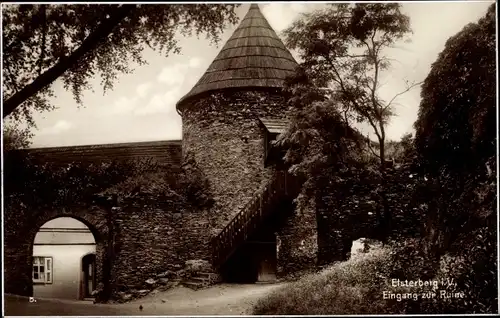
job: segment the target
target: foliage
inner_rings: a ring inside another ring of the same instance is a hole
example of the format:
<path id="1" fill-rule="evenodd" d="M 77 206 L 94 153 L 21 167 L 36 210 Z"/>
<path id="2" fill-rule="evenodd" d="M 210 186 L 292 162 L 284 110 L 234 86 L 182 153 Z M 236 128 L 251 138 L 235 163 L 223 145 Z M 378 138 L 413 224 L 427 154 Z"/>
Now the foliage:
<path id="1" fill-rule="evenodd" d="M 16 126 L 12 125 L 6 125 L 4 122 L 2 140 L 3 144 L 3 150 L 4 152 L 12 150 L 19 149 L 28 148 L 31 144 L 31 140 L 32 134 L 29 129 L 21 129 Z"/>
<path id="2" fill-rule="evenodd" d="M 361 135 L 344 122 L 333 101 L 318 101 L 303 103 L 301 108 L 296 108 L 292 116 L 289 129 L 278 137 L 277 146 L 286 150 L 284 159 L 290 166 L 289 170 L 292 174 L 302 177 L 306 180 L 303 188 L 303 192 L 299 199 L 299 208 L 303 207 L 312 196 L 313 192 L 321 182 L 333 175 L 339 176 L 346 173 L 365 170 L 368 159 L 363 151 Z"/>
<path id="3" fill-rule="evenodd" d="M 149 195 L 158 199 L 165 196 L 176 197 L 178 202 L 182 204 L 186 207 L 197 209 L 209 208 L 215 203 L 211 193 L 209 181 L 199 168 L 191 152 L 185 155 L 181 169 L 175 169 L 170 166 L 163 166 L 149 162 L 140 169 L 135 170 L 123 181 L 105 190 L 102 194 L 115 194 L 123 198 L 127 197 L 132 198 L 145 195 Z"/>
<path id="4" fill-rule="evenodd" d="M 494 217 L 496 197 L 495 137 L 496 133 L 495 112 L 495 49 L 493 44 L 495 40 L 495 5 L 492 5 L 484 18 L 480 19 L 478 23 L 468 25 L 460 32 L 448 40 L 444 50 L 433 65 L 430 73 L 424 83 L 418 120 L 415 124 L 416 132 L 415 146 L 418 154 L 418 162 L 423 174 L 428 176 L 431 191 L 427 216 L 429 223 L 428 236 L 429 244 L 433 244 L 436 253 L 447 250 L 451 244 L 466 228 L 470 230 L 474 229 L 487 219 Z"/>
<path id="5" fill-rule="evenodd" d="M 11 114 L 16 119 L 23 117 L 32 125 L 31 111 L 42 111 L 54 109 L 48 100 L 54 93 L 50 85 L 57 79 L 61 78 L 66 89 L 71 90 L 76 101 L 81 104 L 82 93 L 91 87 L 91 82 L 98 74 L 101 78 L 101 84 L 105 92 L 112 89 L 119 74 L 133 72 L 132 62 L 142 65 L 147 63 L 141 56 L 146 46 L 156 50 L 165 55 L 180 52 L 177 35 L 190 36 L 193 32 L 198 36 L 203 33 L 214 42 L 218 42 L 227 23 L 234 24 L 237 20 L 234 10 L 238 5 L 232 4 L 171 4 L 152 5 L 130 4 L 123 5 L 67 4 L 48 5 L 44 4 L 9 4 L 2 7 L 3 43 L 4 109 L 3 118 Z"/>
<path id="6" fill-rule="evenodd" d="M 203 175 L 192 158 L 187 158 L 181 170 L 175 167 L 162 165 L 149 158 L 123 161 L 113 160 L 94 162 L 80 162 L 76 161 L 69 163 L 53 161 L 48 162 L 27 150 L 14 150 L 5 152 L 4 169 L 4 192 L 5 204 L 7 208 L 17 209 L 16 207 L 56 208 L 70 206 L 77 204 L 89 204 L 102 197 L 115 197 L 121 199 L 136 199 L 146 196 L 153 197 L 159 200 L 164 197 L 177 198 L 176 202 L 187 207 L 199 208 L 210 207 L 213 203 L 213 199 L 210 193 L 208 181 Z"/>
<path id="7" fill-rule="evenodd" d="M 107 195 L 111 195 L 115 194 L 122 198 L 137 198 L 141 196 L 149 196 L 160 200 L 163 197 L 175 197 L 178 203 L 182 204 L 186 207 L 199 208 L 208 208 L 212 206 L 214 201 L 209 190 L 209 185 L 208 180 L 201 172 L 192 158 L 186 161 L 180 171 L 169 166 L 148 165 L 146 169 L 140 169 L 129 175 L 125 180 L 106 189 L 102 194 Z"/>
<path id="8" fill-rule="evenodd" d="M 400 12 L 400 4 L 332 4 L 329 8 L 306 14 L 285 31 L 286 42 L 289 48 L 298 50 L 304 62 L 301 64 L 304 74 L 315 87 L 321 88 L 328 93 L 327 97 L 339 101 L 338 105 L 346 121 L 368 122 L 373 129 L 380 144 L 379 158 L 383 169 L 385 156 L 384 152 L 385 132 L 385 126 L 393 113 L 392 108 L 397 97 L 412 88 L 415 84 L 409 84 L 406 90 L 398 94 L 389 101 L 385 101 L 379 96 L 380 78 L 382 72 L 390 68 L 390 60 L 385 54 L 384 49 L 391 47 L 395 42 L 405 39 L 410 30 L 409 18 Z"/>
<path id="9" fill-rule="evenodd" d="M 135 163 L 127 162 L 92 163 L 88 164 L 76 163 L 62 165 L 54 163 L 42 163 L 23 151 L 13 151 L 5 154 L 4 169 L 4 195 L 7 207 L 11 204 L 21 204 L 28 207 L 48 208 L 61 207 L 86 202 L 92 202 L 95 195 L 111 186 L 124 180 L 129 172 L 137 169 Z"/>
<path id="10" fill-rule="evenodd" d="M 415 124 L 416 132 L 414 147 L 414 165 L 422 179 L 421 185 L 415 190 L 415 196 L 419 197 L 425 223 L 425 237 L 418 246 L 401 253 L 406 259 L 418 251 L 426 258 L 425 266 L 432 266 L 438 278 L 455 279 L 457 286 L 448 290 L 454 292 L 464 292 L 466 298 L 443 301 L 428 301 L 422 304 L 418 311 L 429 313 L 495 313 L 498 300 L 496 245 L 497 217 L 496 211 L 497 189 L 495 145 L 496 128 L 495 115 L 495 33 L 495 4 L 492 4 L 485 17 L 476 23 L 470 24 L 447 41 L 445 48 L 433 65 L 430 73 L 424 82 L 418 120 Z M 434 266 L 441 260 L 441 269 Z M 425 265 L 414 265 L 421 268 Z"/>
<path id="11" fill-rule="evenodd" d="M 469 239 L 468 242 L 461 241 L 461 246 L 462 252 L 446 254 L 441 261 L 441 266 L 436 279 L 453 279 L 457 286 L 448 286 L 447 292 L 462 292 L 466 296 L 462 299 L 449 299 L 448 301 L 440 303 L 436 302 L 431 302 L 424 304 L 426 312 L 438 311 L 446 313 L 459 313 L 466 314 L 489 313 L 496 313 L 498 309 L 498 293 L 497 274 L 498 270 L 497 249 L 498 248 L 496 243 L 497 235 L 496 230 L 492 227 L 481 227 L 468 234 Z"/>
<path id="12" fill-rule="evenodd" d="M 425 252 L 423 241 L 417 239 L 403 240 L 393 242 L 390 257 L 387 263 L 388 275 L 392 278 L 414 280 L 429 280 L 438 283 L 438 287 L 434 290 L 438 296 L 433 299 L 424 298 L 416 302 L 405 304 L 402 308 L 406 314 L 462 314 L 493 313 L 497 312 L 498 298 L 497 291 L 497 261 L 496 230 L 492 227 L 481 227 L 467 234 L 468 240 L 459 242 L 460 252 L 447 252 L 440 260 L 430 257 Z M 462 293 L 464 298 L 441 298 L 439 295 L 442 291 L 449 293 Z M 425 288 L 413 288 L 411 292 L 426 292 Z"/>
<path id="13" fill-rule="evenodd" d="M 498 227 L 496 216 L 496 177 L 492 176 L 486 180 L 473 172 L 460 175 L 443 175 L 438 179 L 433 181 L 434 187 L 428 190 L 430 197 L 429 206 L 424 215 L 427 221 L 426 228 L 426 235 L 423 248 L 428 252 L 429 256 L 438 260 L 452 257 L 452 263 L 448 266 L 448 270 L 440 275 L 453 278 L 458 282 L 457 290 L 462 291 L 467 295 L 465 301 L 446 303 L 446 310 L 455 313 L 490 313 L 495 311 L 498 298 L 496 282 L 498 268 L 496 264 L 497 260 L 496 232 Z M 428 304 L 435 307 L 442 304 Z"/>
<path id="14" fill-rule="evenodd" d="M 396 240 L 382 248 L 378 247 L 370 249 L 367 253 L 356 254 L 347 261 L 334 264 L 320 272 L 303 277 L 297 282 L 289 283 L 261 299 L 254 305 L 253 314 L 258 315 L 334 315 L 357 314 L 456 314 L 493 313 L 497 312 L 497 290 L 496 275 L 497 267 L 495 238 L 496 231 L 486 228 L 481 228 L 471 234 L 475 239 L 462 247 L 468 251 L 460 256 L 449 254 L 439 262 L 428 258 L 422 250 L 422 242 L 417 239 Z M 416 281 L 420 280 L 432 282 L 433 286 L 396 286 L 392 284 L 393 279 Z M 440 290 L 448 292 L 463 293 L 465 298 L 440 298 Z M 421 295 L 430 292 L 436 293 L 436 298 L 425 298 Z M 407 299 L 397 299 L 396 294 L 406 295 Z M 389 293 L 393 294 L 394 298 L 388 297 Z M 457 285 L 447 283 L 453 281 Z"/>
<path id="15" fill-rule="evenodd" d="M 187 203 L 192 206 L 198 208 L 211 208 L 215 202 L 212 194 L 210 190 L 210 184 L 208 178 L 206 177 L 198 166 L 192 153 L 187 153 L 184 159 L 181 173 L 179 179 L 178 189 Z"/>
<path id="16" fill-rule="evenodd" d="M 99 194 L 110 196 L 115 195 L 120 199 L 135 198 L 139 196 L 152 196 L 156 198 L 170 196 L 179 197 L 175 190 L 176 176 L 174 167 L 160 165 L 154 161 L 145 159 L 147 160 L 137 160 L 133 162 L 134 168 L 129 171 L 126 178 L 122 181 L 113 185 Z"/>
<path id="17" fill-rule="evenodd" d="M 385 227 L 389 222 L 384 218 L 382 202 L 382 189 L 377 159 L 366 146 L 366 138 L 349 126 L 339 111 L 338 103 L 331 99 L 327 99 L 322 91 L 311 84 L 305 76 L 301 78 L 300 73 L 296 77 L 290 78 L 287 87 L 290 97 L 290 104 L 294 108 L 289 129 L 278 138 L 278 145 L 286 150 L 285 160 L 290 166 L 290 171 L 296 175 L 304 177 L 305 181 L 302 192 L 297 199 L 299 209 L 303 209 L 312 204 L 312 198 L 326 194 L 335 198 L 328 210 L 331 211 L 329 217 L 335 219 L 340 228 L 335 213 L 342 214 L 344 233 L 355 224 L 354 236 L 361 226 L 368 226 L 369 230 L 378 238 L 383 239 L 388 231 Z M 412 175 L 412 170 L 408 164 L 412 155 L 411 136 L 405 136 L 401 142 L 394 143 L 395 153 L 399 162 L 398 167 L 387 168 L 385 181 L 383 185 L 387 193 L 387 203 L 393 212 L 393 220 L 390 224 L 400 233 L 412 234 L 419 231 L 419 215 L 413 205 L 412 189 L 416 186 L 418 179 Z M 367 212 L 375 212 L 375 219 L 367 216 Z"/>
<path id="18" fill-rule="evenodd" d="M 413 158 L 415 154 L 414 143 L 414 139 L 411 133 L 406 133 L 408 134 L 403 135 L 399 141 L 395 141 L 391 140 L 386 142 L 386 152 L 387 158 L 390 158 L 399 163 L 407 163 L 412 162 Z"/>
<path id="19" fill-rule="evenodd" d="M 137 198 L 144 196 L 151 196 L 158 199 L 165 197 L 176 197 L 180 204 L 197 208 L 209 207 L 214 202 L 208 189 L 208 181 L 197 168 L 193 160 L 187 160 L 181 171 L 170 166 L 164 166 L 146 158 L 139 160 L 98 162 L 92 163 L 74 162 L 70 164 L 59 164 L 55 162 L 42 162 L 32 155 L 25 151 L 11 151 L 5 154 L 4 172 L 5 196 L 7 204 L 21 204 L 25 206 L 54 208 L 83 203 L 93 202 L 97 197 L 104 196 L 110 197 L 116 195 L 118 199 Z"/>
<path id="20" fill-rule="evenodd" d="M 430 72 L 424 82 L 421 94 L 422 100 L 420 105 L 418 119 L 415 124 L 416 132 L 416 147 L 421 159 L 424 163 L 427 171 L 435 173 L 440 169 L 448 168 L 454 170 L 472 169 L 477 166 L 484 166 L 485 159 L 495 155 L 496 117 L 496 66 L 495 3 L 489 9 L 485 17 L 474 23 L 469 24 L 461 31 L 447 41 L 444 49 L 433 64 Z"/>
<path id="21" fill-rule="evenodd" d="M 416 238 L 411 238 L 407 239 L 396 239 L 391 242 L 391 247 L 390 260 L 387 265 L 389 269 L 391 278 L 403 280 L 419 280 L 417 279 L 427 280 L 432 279 L 435 275 L 438 265 L 433 259 L 429 259 L 424 250 L 420 239 Z"/>
<path id="22" fill-rule="evenodd" d="M 330 181 L 335 176 L 350 171 L 354 173 L 363 171 L 370 159 L 363 150 L 363 137 L 345 121 L 338 109 L 338 104 L 334 99 L 329 99 L 325 91 L 314 85 L 304 68 L 299 67 L 295 76 L 288 78 L 285 84 L 285 95 L 289 97 L 288 101 L 293 110 L 290 120 L 290 124 L 287 130 L 279 136 L 276 142 L 277 147 L 284 150 L 285 154 L 284 158 L 292 174 L 305 180 L 302 191 L 297 199 L 298 209 L 303 209 L 312 204 L 312 199 L 316 194 L 316 190 L 320 188 L 322 183 Z"/>

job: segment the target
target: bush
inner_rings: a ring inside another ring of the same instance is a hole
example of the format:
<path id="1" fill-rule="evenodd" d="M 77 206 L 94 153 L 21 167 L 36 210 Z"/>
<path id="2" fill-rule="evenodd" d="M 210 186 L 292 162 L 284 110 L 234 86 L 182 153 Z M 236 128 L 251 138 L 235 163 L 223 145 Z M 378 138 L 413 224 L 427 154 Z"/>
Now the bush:
<path id="1" fill-rule="evenodd" d="M 215 201 L 212 194 L 209 180 L 199 167 L 192 153 L 187 153 L 183 161 L 184 162 L 179 177 L 177 188 L 184 198 L 186 203 L 197 209 L 210 208 L 214 205 Z"/>
<path id="2" fill-rule="evenodd" d="M 416 279 L 428 280 L 434 277 L 439 265 L 436 261 L 429 258 L 420 239 L 416 238 L 396 241 L 391 242 L 390 261 L 388 265 L 389 274 L 392 278 L 404 280 L 418 280 Z"/>
<path id="3" fill-rule="evenodd" d="M 475 239 L 470 242 L 464 243 L 462 251 L 459 253 L 444 255 L 441 259 L 440 268 L 435 279 L 439 281 L 443 279 L 454 283 L 444 290 L 449 293 L 463 293 L 464 298 L 450 298 L 424 302 L 420 311 L 424 313 L 433 313 L 438 312 L 448 314 L 475 314 L 498 313 L 497 259 L 496 232 L 490 227 L 483 227 L 469 234 Z"/>
<path id="4" fill-rule="evenodd" d="M 406 302 L 403 306 L 396 304 L 398 308 L 408 314 L 451 314 L 496 313 L 498 303 L 497 270 L 496 232 L 493 227 L 483 227 L 471 233 L 467 233 L 467 238 L 472 240 L 459 242 L 462 248 L 459 252 L 445 254 L 436 260 L 426 256 L 423 242 L 416 239 L 408 240 L 396 243 L 389 254 L 390 258 L 388 264 L 389 271 L 388 275 L 392 278 L 415 280 L 420 279 L 435 282 L 439 285 L 433 290 L 437 296 L 433 298 L 422 298 L 417 302 Z M 429 289 L 413 288 L 412 293 L 422 294 Z M 442 297 L 441 292 L 454 297 Z"/>
<path id="5" fill-rule="evenodd" d="M 4 195 L 6 206 L 13 208 L 20 205 L 38 209 L 45 208 L 65 207 L 71 205 L 80 204 L 84 202 L 91 202 L 95 199 L 95 195 L 110 187 L 126 180 L 132 172 L 138 170 L 136 163 L 131 161 L 123 162 L 113 161 L 97 163 L 89 163 L 75 162 L 71 163 L 43 162 L 37 158 L 23 151 L 12 151 L 5 154 L 4 169 L 4 182 L 5 186 Z"/>

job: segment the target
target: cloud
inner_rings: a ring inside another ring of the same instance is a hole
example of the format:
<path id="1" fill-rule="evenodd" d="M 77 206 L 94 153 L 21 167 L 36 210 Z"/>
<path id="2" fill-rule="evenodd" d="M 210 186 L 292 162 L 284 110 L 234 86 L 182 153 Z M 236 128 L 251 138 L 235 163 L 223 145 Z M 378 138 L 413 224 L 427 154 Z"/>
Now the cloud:
<path id="1" fill-rule="evenodd" d="M 183 84 L 187 73 L 190 69 L 194 69 L 199 68 L 202 64 L 202 59 L 198 57 L 193 57 L 188 61 L 183 63 L 179 63 L 171 65 L 164 67 L 158 75 L 157 80 L 161 83 L 173 86 L 175 85 L 179 85 Z"/>
<path id="2" fill-rule="evenodd" d="M 288 27 L 297 19 L 298 19 L 301 13 L 310 12 L 324 5 L 324 4 L 307 4 L 297 3 L 290 4 L 276 3 L 273 3 L 262 6 L 262 12 L 270 24 L 277 33 L 281 32 Z"/>
<path id="3" fill-rule="evenodd" d="M 137 86 L 136 91 L 139 97 L 143 98 L 146 97 L 147 93 L 148 93 L 152 86 L 153 85 L 149 82 L 145 82 L 147 83 L 143 83 Z"/>
<path id="4" fill-rule="evenodd" d="M 166 66 L 161 71 L 157 76 L 157 81 L 163 84 L 167 84 L 168 93 L 160 94 L 156 94 L 151 97 L 147 103 L 139 103 L 140 100 L 146 98 L 152 94 L 152 90 L 158 89 L 158 83 L 146 82 L 139 84 L 136 88 L 136 94 L 132 97 L 120 96 L 112 105 L 104 107 L 102 113 L 105 115 L 132 114 L 137 115 L 147 115 L 159 113 L 168 113 L 175 109 L 175 104 L 182 96 L 180 92 L 182 87 L 191 85 L 194 77 L 186 77 L 189 70 L 198 68 L 202 65 L 203 59 L 199 57 L 193 57 L 185 62 Z M 161 85 L 161 90 L 165 91 L 165 85 Z"/>
<path id="5" fill-rule="evenodd" d="M 202 59 L 198 57 L 194 57 L 189 60 L 189 67 L 192 68 L 198 68 L 202 63 Z"/>
<path id="6" fill-rule="evenodd" d="M 291 11 L 289 6 L 285 6 L 280 3 L 271 3 L 262 8 L 262 12 L 267 19 L 272 28 L 276 31 L 279 32 L 283 30 L 289 26 L 293 21 L 295 17 L 296 13 Z"/>
<path id="7" fill-rule="evenodd" d="M 62 133 L 67 131 L 73 128 L 74 124 L 65 120 L 60 120 L 53 125 L 53 126 L 42 129 L 39 134 L 42 135 L 54 135 Z"/>
<path id="8" fill-rule="evenodd" d="M 137 108 L 133 114 L 140 115 L 148 115 L 161 113 L 164 114 L 175 114 L 175 105 L 182 96 L 180 86 L 176 86 L 176 87 L 163 94 L 157 94 L 152 97 L 149 102 L 146 106 Z"/>
<path id="9" fill-rule="evenodd" d="M 175 85 L 182 84 L 184 80 L 185 74 L 185 64 L 177 64 L 173 66 L 168 66 L 163 68 L 160 73 L 157 77 L 157 80 L 161 83 L 163 83 L 169 85 Z"/>
<path id="10" fill-rule="evenodd" d="M 117 99 L 112 105 L 108 106 L 104 106 L 104 108 L 102 112 L 106 115 L 113 115 L 129 113 L 133 111 L 137 106 L 137 103 L 140 97 L 136 96 L 131 98 L 123 96 Z"/>

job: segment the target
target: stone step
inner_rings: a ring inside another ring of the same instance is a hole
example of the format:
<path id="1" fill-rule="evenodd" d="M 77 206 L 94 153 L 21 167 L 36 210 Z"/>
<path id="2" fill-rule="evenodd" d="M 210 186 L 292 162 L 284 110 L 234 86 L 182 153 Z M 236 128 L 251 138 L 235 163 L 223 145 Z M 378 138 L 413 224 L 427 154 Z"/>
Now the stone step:
<path id="1" fill-rule="evenodd" d="M 199 272 L 195 274 L 197 275 L 195 276 L 202 277 L 209 279 L 215 275 L 215 273 L 205 272 Z"/>
<path id="2" fill-rule="evenodd" d="M 209 278 L 205 277 L 195 276 L 193 276 L 189 279 L 195 282 L 205 283 L 209 283 L 210 282 Z"/>
<path id="3" fill-rule="evenodd" d="M 205 284 L 197 282 L 190 281 L 186 281 L 182 283 L 182 285 L 188 288 L 195 290 L 205 287 Z"/>

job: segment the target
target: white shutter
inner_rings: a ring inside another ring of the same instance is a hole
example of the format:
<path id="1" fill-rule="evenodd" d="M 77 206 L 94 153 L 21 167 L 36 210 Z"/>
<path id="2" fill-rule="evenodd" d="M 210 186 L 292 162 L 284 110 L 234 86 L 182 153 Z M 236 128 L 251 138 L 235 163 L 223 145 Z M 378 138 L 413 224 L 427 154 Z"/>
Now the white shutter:
<path id="1" fill-rule="evenodd" d="M 45 260 L 45 283 L 47 283 L 51 284 L 53 279 L 52 270 L 52 258 L 50 257 L 46 257 Z"/>

